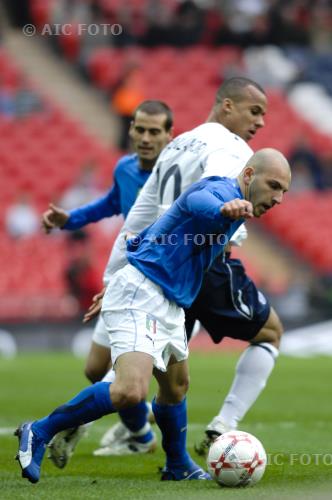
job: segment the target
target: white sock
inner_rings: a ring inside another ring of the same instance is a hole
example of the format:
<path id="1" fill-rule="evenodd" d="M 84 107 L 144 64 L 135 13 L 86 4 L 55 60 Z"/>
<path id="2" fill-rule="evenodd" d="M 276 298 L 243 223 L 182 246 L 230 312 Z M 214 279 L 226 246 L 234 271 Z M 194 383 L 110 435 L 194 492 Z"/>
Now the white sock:
<path id="1" fill-rule="evenodd" d="M 232 429 L 236 429 L 239 422 L 254 403 L 266 385 L 267 380 L 271 373 L 274 367 L 275 361 L 279 354 L 278 349 L 269 343 L 260 343 L 251 345 L 243 352 L 237 364 L 235 377 L 230 390 L 226 398 L 216 419 L 220 419 L 228 426 Z"/>

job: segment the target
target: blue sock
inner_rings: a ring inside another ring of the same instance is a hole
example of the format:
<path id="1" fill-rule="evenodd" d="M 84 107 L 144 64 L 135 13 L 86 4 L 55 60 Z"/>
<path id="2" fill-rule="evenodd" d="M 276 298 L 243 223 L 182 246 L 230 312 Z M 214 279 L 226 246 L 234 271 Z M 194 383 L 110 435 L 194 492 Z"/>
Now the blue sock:
<path id="1" fill-rule="evenodd" d="M 85 423 L 96 420 L 107 414 L 115 412 L 110 396 L 109 388 L 111 384 L 107 382 L 99 382 L 83 390 L 71 400 L 65 404 L 57 408 L 53 413 L 42 419 L 35 421 L 32 426 L 32 430 L 47 443 L 51 440 L 54 435 L 60 431 L 73 427 L 76 427 Z"/>
<path id="2" fill-rule="evenodd" d="M 135 440 L 141 443 L 145 443 L 151 441 L 153 438 L 153 433 L 151 430 L 151 426 L 147 419 L 148 409 L 145 401 L 141 401 L 138 405 L 119 411 L 119 415 L 121 419 L 126 426 L 134 435 Z"/>
<path id="3" fill-rule="evenodd" d="M 153 412 L 157 423 L 162 433 L 162 445 L 167 457 L 166 464 L 167 468 L 187 466 L 192 461 L 186 449 L 187 418 L 186 399 L 184 399 L 181 403 L 174 405 L 160 405 L 156 403 L 154 398 L 152 405 Z"/>

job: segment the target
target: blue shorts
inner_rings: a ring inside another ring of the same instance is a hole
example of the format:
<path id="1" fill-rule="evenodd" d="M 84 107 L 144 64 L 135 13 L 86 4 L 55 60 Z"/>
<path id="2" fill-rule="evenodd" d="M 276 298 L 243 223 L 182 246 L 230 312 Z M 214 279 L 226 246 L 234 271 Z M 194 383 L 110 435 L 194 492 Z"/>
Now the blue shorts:
<path id="1" fill-rule="evenodd" d="M 187 338 L 190 339 L 195 321 L 199 320 L 210 336 L 214 343 L 218 343 L 225 337 L 249 341 L 255 337 L 267 321 L 270 311 L 270 306 L 266 298 L 256 287 L 253 281 L 248 277 L 240 260 L 227 257 L 217 259 L 205 276 L 200 292 L 191 307 L 185 310 Z"/>

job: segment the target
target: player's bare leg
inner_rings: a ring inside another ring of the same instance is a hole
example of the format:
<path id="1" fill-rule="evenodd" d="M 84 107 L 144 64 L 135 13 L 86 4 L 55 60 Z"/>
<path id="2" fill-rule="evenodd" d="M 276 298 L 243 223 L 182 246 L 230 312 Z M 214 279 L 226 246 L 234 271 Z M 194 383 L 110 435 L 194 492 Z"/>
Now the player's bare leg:
<path id="1" fill-rule="evenodd" d="M 265 387 L 268 379 L 274 367 L 277 358 L 279 354 L 279 348 L 281 337 L 283 332 L 282 325 L 278 316 L 272 307 L 269 316 L 264 326 L 252 340 L 249 346 L 243 353 L 237 363 L 235 377 L 229 392 L 225 399 L 218 415 L 215 416 L 206 428 L 204 439 L 194 447 L 196 451 L 199 455 L 206 455 L 211 444 L 220 434 L 237 428 L 239 422 L 244 416 L 254 403 Z"/>
<path id="2" fill-rule="evenodd" d="M 110 348 L 99 344 L 93 341 L 92 341 L 86 362 L 85 369 L 84 373 L 88 379 L 93 383 L 102 380 L 105 375 L 111 367 L 111 357 Z"/>

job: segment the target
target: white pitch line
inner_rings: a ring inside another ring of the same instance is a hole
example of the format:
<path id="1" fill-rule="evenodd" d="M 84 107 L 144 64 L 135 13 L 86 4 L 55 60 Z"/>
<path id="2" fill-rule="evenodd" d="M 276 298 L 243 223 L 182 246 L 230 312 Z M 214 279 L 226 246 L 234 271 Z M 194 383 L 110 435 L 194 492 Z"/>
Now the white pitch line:
<path id="1" fill-rule="evenodd" d="M 248 424 L 242 426 L 244 427 L 238 430 L 246 430 L 250 431 L 250 429 L 258 429 L 256 430 L 273 427 L 275 428 L 290 429 L 297 427 L 298 423 L 294 421 L 280 421 L 278 422 L 257 422 Z M 188 423 L 188 430 L 196 431 L 199 430 L 204 430 L 207 424 L 205 423 Z M 11 435 L 13 434 L 16 428 L 14 427 L 0 427 L 0 436 Z M 315 428 L 326 427 L 326 421 L 317 421 L 312 423 L 312 427 Z"/>
<path id="2" fill-rule="evenodd" d="M 299 425 L 303 425 L 301 422 L 291 421 L 280 421 L 276 422 L 254 422 L 246 424 L 240 425 L 239 430 L 250 431 L 250 429 L 267 429 L 272 427 L 275 428 L 288 429 L 292 429 Z M 207 422 L 205 424 L 201 423 L 188 423 L 188 429 L 193 430 L 198 430 L 205 429 Z M 315 421 L 317 422 L 312 422 L 311 427 L 316 428 L 326 427 L 326 421 Z"/>
<path id="3" fill-rule="evenodd" d="M 15 429 L 14 427 L 0 427 L 0 435 L 10 435 L 14 433 Z"/>

